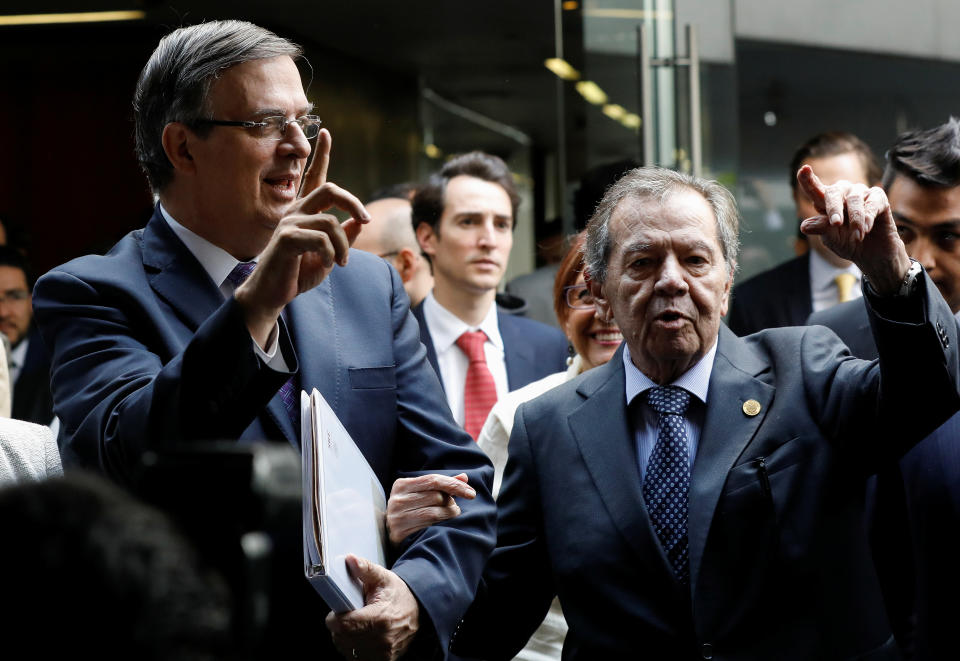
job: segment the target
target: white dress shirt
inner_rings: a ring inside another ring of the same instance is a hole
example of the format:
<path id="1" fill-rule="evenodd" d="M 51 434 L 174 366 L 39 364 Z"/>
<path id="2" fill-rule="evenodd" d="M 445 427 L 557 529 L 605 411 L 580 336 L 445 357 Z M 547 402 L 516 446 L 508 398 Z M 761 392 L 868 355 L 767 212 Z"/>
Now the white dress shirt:
<path id="1" fill-rule="evenodd" d="M 711 349 L 693 366 L 669 385 L 680 387 L 686 390 L 692 395 L 689 407 L 684 417 L 686 435 L 688 443 L 689 465 L 692 470 L 697 451 L 705 414 L 709 384 L 717 348 L 716 339 Z M 641 483 L 644 478 L 646 469 L 657 439 L 659 414 L 644 401 L 642 405 L 634 407 L 632 417 L 639 464 Z M 629 348 L 625 343 L 623 355 L 626 376 L 625 383 L 625 394 L 628 407 L 634 399 L 650 389 L 658 387 L 656 383 L 640 371 L 632 362 Z"/>
<path id="2" fill-rule="evenodd" d="M 26 336 L 10 351 L 8 364 L 9 374 L 9 378 L 11 386 L 11 394 L 13 386 L 19 377 L 20 372 L 25 360 L 27 351 L 29 344 L 29 336 Z"/>
<path id="3" fill-rule="evenodd" d="M 855 283 L 851 290 L 851 300 L 862 297 L 862 274 L 859 268 L 851 263 L 847 268 L 838 268 L 827 261 L 812 248 L 809 252 L 809 270 L 812 310 L 815 312 L 827 309 L 839 303 L 839 293 L 835 280 L 836 276 L 844 272 L 849 273 L 855 277 Z"/>
<path id="4" fill-rule="evenodd" d="M 484 349 L 487 365 L 493 377 L 498 399 L 508 392 L 504 347 L 498 325 L 496 305 L 492 302 L 489 311 L 478 327 L 471 327 L 437 302 L 431 292 L 423 302 L 423 313 L 437 357 L 440 374 L 450 409 L 457 423 L 463 427 L 465 421 L 464 398 L 464 389 L 469 361 L 465 353 L 456 345 L 456 341 L 464 332 L 482 330 L 487 336 Z"/>
<path id="5" fill-rule="evenodd" d="M 237 287 L 227 278 L 240 261 L 221 248 L 182 225 L 171 216 L 161 203 L 159 206 L 161 214 L 170 227 L 208 274 L 212 282 L 218 286 L 225 300 L 233 295 Z M 279 321 L 268 338 L 265 350 L 251 337 L 255 352 L 271 369 L 278 371 L 289 371 L 281 351 L 277 351 L 279 332 Z M 258 261 L 258 256 L 251 261 Z"/>

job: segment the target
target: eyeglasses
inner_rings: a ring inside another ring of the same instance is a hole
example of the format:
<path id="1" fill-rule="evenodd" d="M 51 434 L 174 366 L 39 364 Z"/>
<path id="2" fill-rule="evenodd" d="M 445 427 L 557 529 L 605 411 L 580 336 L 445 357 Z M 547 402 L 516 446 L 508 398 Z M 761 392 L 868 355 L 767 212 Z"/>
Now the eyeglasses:
<path id="1" fill-rule="evenodd" d="M 307 139 L 312 139 L 318 135 L 320 129 L 321 119 L 315 115 L 305 115 L 294 119 L 289 119 L 283 116 L 272 116 L 266 117 L 259 121 L 239 121 L 208 119 L 201 119 L 196 123 L 209 125 L 241 127 L 251 130 L 257 138 L 281 140 L 285 137 L 287 128 L 291 124 L 297 124 Z"/>
<path id="2" fill-rule="evenodd" d="M 564 287 L 564 299 L 567 306 L 573 309 L 593 309 L 594 305 L 594 298 L 585 284 L 578 284 Z"/>
<path id="3" fill-rule="evenodd" d="M 8 302 L 23 302 L 30 298 L 30 292 L 24 290 L 18 289 L 16 290 L 9 290 L 4 292 L 0 291 L 0 304 Z"/>

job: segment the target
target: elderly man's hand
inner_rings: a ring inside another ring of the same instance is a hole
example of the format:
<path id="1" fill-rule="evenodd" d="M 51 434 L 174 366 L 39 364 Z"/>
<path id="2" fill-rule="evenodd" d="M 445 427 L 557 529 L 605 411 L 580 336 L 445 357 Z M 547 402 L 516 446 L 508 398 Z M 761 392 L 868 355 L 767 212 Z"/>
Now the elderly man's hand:
<path id="1" fill-rule="evenodd" d="M 371 218 L 359 200 L 349 192 L 326 180 L 332 142 L 329 132 L 324 128 L 319 133 L 314 157 L 303 178 L 299 199 L 293 204 L 276 228 L 253 273 L 237 290 L 235 295 L 244 310 L 248 328 L 256 341 L 263 346 L 283 308 L 299 294 L 316 287 L 332 270 L 335 264 L 346 265 L 350 247 L 357 237 L 363 224 Z M 350 212 L 353 217 L 341 224 L 336 217 L 324 212 L 334 207 Z"/>
<path id="2" fill-rule="evenodd" d="M 841 181 L 826 187 L 813 172 L 809 165 L 805 165 L 797 172 L 798 184 L 821 215 L 806 219 L 801 224 L 801 229 L 805 234 L 822 236 L 824 244 L 837 255 L 853 262 L 866 274 L 874 290 L 881 295 L 888 295 L 897 291 L 910 266 L 909 258 L 896 227 L 886 194 L 881 188 Z"/>
<path id="3" fill-rule="evenodd" d="M 404 653 L 412 641 L 419 627 L 419 605 L 406 583 L 393 572 L 369 561 L 348 554 L 346 561 L 351 573 L 363 583 L 365 607 L 339 615 L 331 611 L 326 618 L 326 625 L 332 634 L 334 644 L 343 656 L 348 659 L 377 660 L 395 660 Z"/>
<path id="4" fill-rule="evenodd" d="M 435 523 L 450 519 L 459 515 L 461 511 L 453 497 L 472 499 L 476 496 L 475 490 L 467 484 L 467 475 L 462 473 L 453 477 L 439 474 L 429 474 L 411 478 L 400 478 L 394 482 L 388 502 L 386 516 L 386 525 L 391 543 L 397 546 L 409 535 Z"/>

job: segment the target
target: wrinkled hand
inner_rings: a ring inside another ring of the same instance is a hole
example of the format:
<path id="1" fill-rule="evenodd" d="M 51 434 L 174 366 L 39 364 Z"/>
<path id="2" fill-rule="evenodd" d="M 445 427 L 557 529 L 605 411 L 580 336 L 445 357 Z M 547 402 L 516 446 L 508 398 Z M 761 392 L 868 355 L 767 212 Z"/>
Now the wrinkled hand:
<path id="1" fill-rule="evenodd" d="M 369 215 L 359 200 L 349 192 L 326 180 L 332 142 L 329 131 L 322 129 L 317 139 L 314 157 L 303 178 L 299 197 L 276 228 L 251 277 L 237 289 L 235 296 L 243 308 L 251 334 L 262 346 L 284 307 L 298 295 L 315 287 L 331 272 L 335 264 L 346 266 L 350 247 L 357 237 L 363 224 L 369 221 Z M 334 207 L 350 212 L 353 216 L 342 224 L 335 216 L 323 212 Z"/>
<path id="2" fill-rule="evenodd" d="M 462 512 L 453 497 L 472 499 L 476 496 L 475 490 L 467 484 L 467 475 L 462 473 L 452 477 L 439 474 L 429 474 L 411 478 L 400 478 L 394 482 L 387 505 L 386 525 L 391 543 L 398 546 L 407 536 L 433 524 L 456 517 Z"/>
<path id="3" fill-rule="evenodd" d="M 372 562 L 348 554 L 346 561 L 351 574 L 362 582 L 365 606 L 357 610 L 341 614 L 330 612 L 326 618 L 326 626 L 331 631 L 334 644 L 346 659 L 379 660 L 395 660 L 404 653 L 412 641 L 419 627 L 419 605 L 406 583 L 394 573 Z"/>
<path id="4" fill-rule="evenodd" d="M 879 187 L 872 188 L 842 180 L 826 187 L 806 164 L 797 172 L 798 183 L 820 215 L 804 220 L 800 225 L 804 234 L 821 236 L 825 245 L 840 257 L 854 262 L 869 278 L 871 285 L 878 294 L 887 295 L 896 291 L 910 266 L 910 261 L 896 227 L 886 193 Z"/>

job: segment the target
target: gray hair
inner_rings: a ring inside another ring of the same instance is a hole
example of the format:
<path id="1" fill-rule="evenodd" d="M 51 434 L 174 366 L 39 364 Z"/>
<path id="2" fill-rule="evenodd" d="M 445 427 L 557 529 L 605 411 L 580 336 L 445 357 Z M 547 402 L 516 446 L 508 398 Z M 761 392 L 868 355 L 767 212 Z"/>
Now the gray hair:
<path id="1" fill-rule="evenodd" d="M 614 210 L 627 197 L 651 198 L 661 203 L 668 194 L 684 188 L 697 192 L 709 203 L 715 216 L 722 252 L 731 276 L 735 271 L 739 245 L 739 216 L 734 196 L 719 183 L 666 169 L 653 167 L 641 167 L 629 171 L 607 190 L 588 224 L 584 253 L 585 267 L 592 279 L 601 283 L 605 281 L 612 246 L 609 228 L 609 223 Z"/>
<path id="2" fill-rule="evenodd" d="M 202 137 L 210 128 L 199 123 L 209 111 L 207 104 L 210 87 L 222 70 L 243 62 L 286 55 L 296 60 L 302 56 L 302 48 L 266 29 L 247 22 L 229 20 L 208 22 L 175 30 L 161 40 L 140 75 L 133 100 L 137 157 L 156 195 L 172 180 L 173 168 L 163 149 L 162 138 L 164 127 L 171 122 L 183 122 Z"/>

